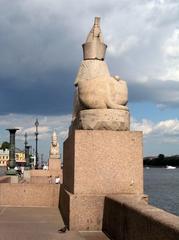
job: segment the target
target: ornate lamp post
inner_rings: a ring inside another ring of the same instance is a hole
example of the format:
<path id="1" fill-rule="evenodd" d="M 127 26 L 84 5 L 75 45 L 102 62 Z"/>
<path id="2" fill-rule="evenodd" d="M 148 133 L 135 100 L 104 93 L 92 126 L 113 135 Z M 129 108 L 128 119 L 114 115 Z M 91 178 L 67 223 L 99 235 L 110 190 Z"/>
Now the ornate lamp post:
<path id="1" fill-rule="evenodd" d="M 9 159 L 9 168 L 10 168 L 8 172 L 7 173 L 7 174 L 14 175 L 16 174 L 16 170 L 15 172 L 14 167 L 16 166 L 15 153 L 15 134 L 17 130 L 19 130 L 18 128 L 15 128 L 11 129 L 5 129 L 9 131 L 10 135 L 10 144 Z"/>
<path id="2" fill-rule="evenodd" d="M 36 143 L 36 152 L 35 153 L 36 157 L 36 161 L 35 168 L 38 169 L 38 136 L 39 132 L 38 134 L 38 129 L 39 123 L 37 118 L 35 123 L 36 129 L 35 135 L 36 139 L 35 137 Z"/>

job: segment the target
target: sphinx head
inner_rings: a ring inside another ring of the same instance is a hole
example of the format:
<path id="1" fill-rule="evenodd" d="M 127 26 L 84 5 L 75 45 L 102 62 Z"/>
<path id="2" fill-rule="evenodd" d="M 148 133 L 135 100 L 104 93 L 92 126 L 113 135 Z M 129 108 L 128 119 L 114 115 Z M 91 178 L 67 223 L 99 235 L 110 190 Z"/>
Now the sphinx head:
<path id="1" fill-rule="evenodd" d="M 85 43 L 82 45 L 83 49 L 83 59 L 86 60 L 90 60 L 95 59 L 103 61 L 105 57 L 105 54 L 107 46 L 108 45 L 104 44 L 102 33 L 100 27 L 100 17 L 95 17 L 94 24 L 90 32 L 89 33 Z"/>

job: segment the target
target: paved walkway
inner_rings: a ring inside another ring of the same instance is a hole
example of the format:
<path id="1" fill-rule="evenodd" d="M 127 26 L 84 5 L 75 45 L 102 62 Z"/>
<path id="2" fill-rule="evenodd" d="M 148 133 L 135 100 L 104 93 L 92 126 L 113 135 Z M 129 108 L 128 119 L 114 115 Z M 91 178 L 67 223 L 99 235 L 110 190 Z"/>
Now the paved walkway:
<path id="1" fill-rule="evenodd" d="M 58 230 L 64 226 L 63 221 L 60 214 L 58 209 L 54 208 L 37 208 L 31 207 L 33 208 L 27 207 L 0 207 L 0 240 L 59 240 L 107 240 L 108 238 L 101 232 L 78 232 L 68 231 L 65 233 L 59 233 Z"/>

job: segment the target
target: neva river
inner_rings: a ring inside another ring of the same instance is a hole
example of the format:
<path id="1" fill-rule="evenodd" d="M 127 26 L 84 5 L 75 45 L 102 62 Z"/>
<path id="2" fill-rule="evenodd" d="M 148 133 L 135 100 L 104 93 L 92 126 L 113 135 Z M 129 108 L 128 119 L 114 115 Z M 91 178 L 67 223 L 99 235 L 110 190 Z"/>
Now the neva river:
<path id="1" fill-rule="evenodd" d="M 168 170 L 164 168 L 152 168 L 148 169 L 144 169 L 144 190 L 145 194 L 149 195 L 149 203 L 155 206 L 163 209 L 169 212 L 179 216 L 179 168 L 171 170 Z"/>

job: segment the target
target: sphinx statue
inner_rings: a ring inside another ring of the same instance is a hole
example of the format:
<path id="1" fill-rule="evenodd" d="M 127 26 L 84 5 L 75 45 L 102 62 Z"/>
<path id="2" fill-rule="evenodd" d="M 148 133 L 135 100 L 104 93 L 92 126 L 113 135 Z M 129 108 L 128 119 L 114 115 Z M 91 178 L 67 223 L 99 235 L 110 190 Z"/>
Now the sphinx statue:
<path id="1" fill-rule="evenodd" d="M 50 158 L 60 158 L 59 145 L 57 135 L 55 129 L 52 134 L 51 140 L 50 151 Z"/>
<path id="2" fill-rule="evenodd" d="M 129 113 L 127 105 L 128 99 L 128 94 L 127 83 L 118 76 L 111 76 L 107 65 L 104 60 L 107 46 L 104 42 L 102 34 L 100 27 L 100 17 L 95 17 L 94 24 L 87 38 L 86 42 L 82 45 L 83 49 L 83 61 L 82 61 L 74 83 L 75 87 L 74 108 L 72 120 L 72 126 L 77 129 L 85 129 L 98 130 L 102 129 L 111 130 L 129 130 Z"/>
<path id="3" fill-rule="evenodd" d="M 51 141 L 49 154 L 48 167 L 49 171 L 51 176 L 57 178 L 55 179 L 59 179 L 59 177 L 62 181 L 62 174 L 61 163 L 60 156 L 59 143 L 56 131 L 54 130 L 51 137 Z"/>

